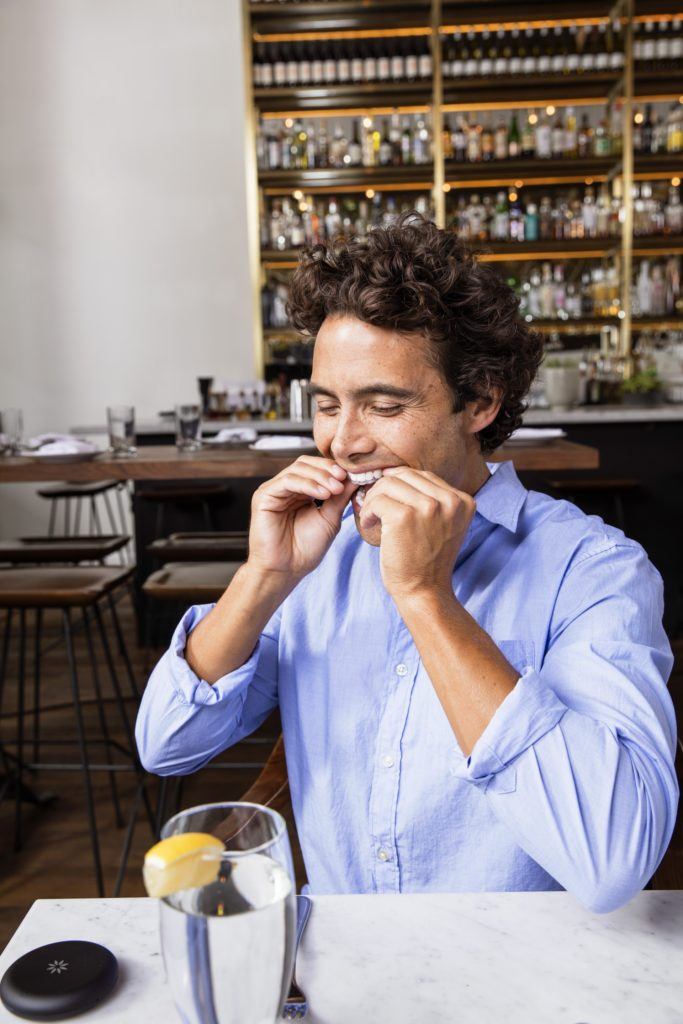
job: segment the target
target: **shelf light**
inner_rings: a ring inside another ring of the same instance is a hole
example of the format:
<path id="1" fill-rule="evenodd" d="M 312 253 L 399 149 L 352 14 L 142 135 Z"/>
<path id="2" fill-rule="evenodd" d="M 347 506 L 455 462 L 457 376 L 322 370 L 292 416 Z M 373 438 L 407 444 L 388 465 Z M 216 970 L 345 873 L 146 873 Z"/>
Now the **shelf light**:
<path id="1" fill-rule="evenodd" d="M 322 41 L 341 39 L 401 38 L 431 36 L 431 27 L 419 27 L 384 29 L 336 29 L 313 31 L 270 33 L 261 33 L 255 30 L 252 34 L 254 42 L 263 43 Z"/>
<path id="2" fill-rule="evenodd" d="M 529 124 L 533 125 L 537 124 L 538 120 L 538 115 L 534 112 L 533 112 L 528 116 Z"/>
<path id="3" fill-rule="evenodd" d="M 638 124 L 642 124 L 644 120 L 644 114 L 640 111 L 639 111 L 635 113 L 634 118 L 634 123 Z"/>
<path id="4" fill-rule="evenodd" d="M 411 105 L 400 104 L 402 105 L 363 107 L 309 109 L 269 111 L 259 111 L 259 116 L 264 120 L 289 120 L 293 124 L 295 119 L 348 118 L 352 117 L 387 116 L 395 113 L 403 115 L 429 113 L 430 109 L 429 104 Z"/>
<path id="5" fill-rule="evenodd" d="M 520 189 L 524 186 L 524 182 L 522 180 L 518 180 L 514 182 L 514 185 L 515 189 L 519 190 Z"/>
<path id="6" fill-rule="evenodd" d="M 366 189 L 365 194 L 366 198 L 372 200 L 375 196 L 375 190 L 371 188 L 367 188 L 369 189 Z"/>
<path id="7" fill-rule="evenodd" d="M 444 193 L 448 193 L 451 189 L 451 185 L 447 182 L 443 184 L 442 188 Z"/>
<path id="8" fill-rule="evenodd" d="M 555 114 L 556 110 L 555 106 L 551 104 L 546 107 L 546 112 L 548 116 L 551 116 Z"/>
<path id="9" fill-rule="evenodd" d="M 590 186 L 594 184 L 594 179 L 591 177 L 586 177 L 584 181 L 585 186 Z"/>
<path id="10" fill-rule="evenodd" d="M 511 202 L 515 202 L 518 198 L 518 194 L 514 191 L 510 191 L 508 197 Z"/>
<path id="11" fill-rule="evenodd" d="M 301 202 L 304 198 L 303 193 L 302 191 L 297 189 L 293 193 L 293 197 L 297 202 Z"/>
<path id="12" fill-rule="evenodd" d="M 671 184 L 672 186 L 677 187 L 680 185 L 681 181 L 680 177 L 676 176 L 674 176 L 671 180 Z"/>

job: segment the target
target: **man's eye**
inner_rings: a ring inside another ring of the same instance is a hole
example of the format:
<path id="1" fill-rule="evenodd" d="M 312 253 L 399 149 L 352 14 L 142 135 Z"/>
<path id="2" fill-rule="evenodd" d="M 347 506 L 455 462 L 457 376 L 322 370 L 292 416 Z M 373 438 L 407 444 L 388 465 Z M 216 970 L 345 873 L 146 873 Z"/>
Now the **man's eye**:
<path id="1" fill-rule="evenodd" d="M 402 406 L 398 405 L 394 405 L 390 406 L 374 406 L 374 411 L 382 414 L 389 415 L 394 415 L 398 413 L 402 410 Z"/>
<path id="2" fill-rule="evenodd" d="M 316 407 L 316 411 L 324 414 L 329 415 L 333 414 L 337 411 L 337 407 L 333 406 L 322 406 L 318 404 Z"/>

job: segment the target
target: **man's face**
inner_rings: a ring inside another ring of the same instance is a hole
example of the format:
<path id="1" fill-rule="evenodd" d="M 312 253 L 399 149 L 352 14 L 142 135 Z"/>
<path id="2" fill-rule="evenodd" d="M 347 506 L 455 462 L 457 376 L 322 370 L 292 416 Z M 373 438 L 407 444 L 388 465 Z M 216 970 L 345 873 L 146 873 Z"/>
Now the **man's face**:
<path id="1" fill-rule="evenodd" d="M 421 335 L 402 336 L 391 330 L 370 325 L 353 317 L 327 317 L 318 334 L 314 351 L 311 388 L 317 402 L 313 433 L 315 441 L 321 453 L 352 473 L 404 465 L 417 469 L 431 471 L 456 488 L 465 489 L 467 480 L 482 462 L 477 441 L 468 422 L 467 412 L 454 413 L 452 396 L 441 374 L 429 361 L 428 343 Z M 377 547 L 380 542 L 381 524 L 366 530 L 360 527 L 358 495 L 354 494 L 352 501 L 356 525 L 364 540 Z"/>

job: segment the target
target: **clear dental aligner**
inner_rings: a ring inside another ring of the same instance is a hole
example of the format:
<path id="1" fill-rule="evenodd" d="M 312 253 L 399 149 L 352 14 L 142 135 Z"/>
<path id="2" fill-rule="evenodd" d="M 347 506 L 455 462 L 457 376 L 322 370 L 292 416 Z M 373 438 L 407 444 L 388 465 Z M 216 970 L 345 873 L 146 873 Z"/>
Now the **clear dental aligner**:
<path id="1" fill-rule="evenodd" d="M 348 476 L 351 482 L 362 485 L 356 493 L 357 506 L 362 507 L 365 499 L 367 487 L 372 485 L 374 482 L 382 477 L 383 473 L 381 468 L 361 473 L 354 473 L 348 472 Z"/>

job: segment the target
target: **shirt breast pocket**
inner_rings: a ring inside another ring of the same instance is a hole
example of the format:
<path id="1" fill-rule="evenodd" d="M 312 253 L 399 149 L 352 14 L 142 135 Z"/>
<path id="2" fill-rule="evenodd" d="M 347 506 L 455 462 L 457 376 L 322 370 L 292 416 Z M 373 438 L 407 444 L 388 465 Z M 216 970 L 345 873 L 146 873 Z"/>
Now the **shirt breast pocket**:
<path id="1" fill-rule="evenodd" d="M 535 643 L 531 640 L 524 640 L 516 639 L 514 640 L 496 640 L 495 642 L 501 652 L 508 662 L 522 675 L 529 670 L 535 670 Z"/>

